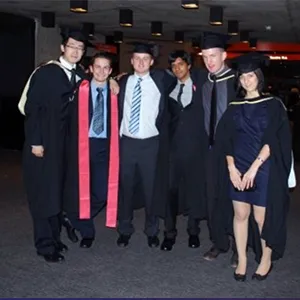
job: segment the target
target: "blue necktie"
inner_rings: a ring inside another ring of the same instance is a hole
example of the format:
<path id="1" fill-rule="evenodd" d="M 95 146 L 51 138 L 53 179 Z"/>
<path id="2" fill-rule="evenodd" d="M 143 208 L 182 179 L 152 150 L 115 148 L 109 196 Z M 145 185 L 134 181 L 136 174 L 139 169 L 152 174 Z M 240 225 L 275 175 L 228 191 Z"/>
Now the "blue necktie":
<path id="1" fill-rule="evenodd" d="M 138 80 L 134 88 L 132 101 L 131 108 L 131 112 L 129 124 L 129 132 L 132 134 L 136 134 L 139 130 L 139 124 L 141 101 L 141 85 L 142 78 L 138 78 Z"/>
<path id="2" fill-rule="evenodd" d="M 96 89 L 98 93 L 96 99 L 96 103 L 94 108 L 93 117 L 93 126 L 92 128 L 94 132 L 98 135 L 101 134 L 104 129 L 104 101 L 103 92 L 102 94 L 103 89 L 99 87 Z"/>

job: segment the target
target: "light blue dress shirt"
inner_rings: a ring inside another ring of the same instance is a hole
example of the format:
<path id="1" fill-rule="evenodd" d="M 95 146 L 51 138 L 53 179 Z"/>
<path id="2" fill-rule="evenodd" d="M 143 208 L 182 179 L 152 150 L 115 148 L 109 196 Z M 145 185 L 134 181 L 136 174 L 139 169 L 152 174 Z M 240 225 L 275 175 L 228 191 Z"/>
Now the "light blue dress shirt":
<path id="1" fill-rule="evenodd" d="M 91 92 L 93 107 L 93 113 L 95 108 L 96 102 L 96 98 L 98 94 L 97 89 L 99 87 L 101 87 L 103 89 L 102 94 L 103 92 L 104 102 L 104 130 L 98 135 L 94 132 L 92 128 L 93 128 L 94 117 L 92 114 L 92 119 L 90 124 L 89 135 L 90 138 L 107 138 L 107 99 L 108 87 L 106 83 L 104 86 L 100 86 L 95 83 L 96 82 L 92 80 L 91 83 Z"/>

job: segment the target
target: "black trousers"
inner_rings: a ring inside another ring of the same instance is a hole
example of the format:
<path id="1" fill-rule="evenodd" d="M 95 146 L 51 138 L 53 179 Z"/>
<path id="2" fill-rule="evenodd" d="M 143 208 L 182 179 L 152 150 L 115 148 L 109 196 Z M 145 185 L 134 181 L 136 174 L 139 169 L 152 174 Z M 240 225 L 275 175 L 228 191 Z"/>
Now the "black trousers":
<path id="1" fill-rule="evenodd" d="M 108 140 L 99 138 L 90 138 L 90 176 L 91 198 L 91 218 L 82 220 L 77 217 L 79 216 L 69 216 L 74 228 L 80 232 L 82 238 L 86 238 L 95 239 L 95 232 L 94 219 L 101 210 L 105 207 L 107 202 L 108 182 L 108 167 L 109 163 L 108 161 L 109 157 Z"/>
<path id="2" fill-rule="evenodd" d="M 38 253 L 45 255 L 46 254 L 50 254 L 54 252 L 56 244 L 60 242 L 60 238 L 61 224 L 60 214 L 46 218 L 42 218 L 34 217 L 33 218 L 34 243 Z"/>
<path id="3" fill-rule="evenodd" d="M 190 197 L 195 197 L 195 193 L 193 193 L 193 189 L 198 187 L 194 183 L 193 173 L 191 172 L 189 163 L 187 162 L 188 158 L 184 156 L 184 152 L 182 152 L 177 154 L 171 155 L 170 168 L 170 185 L 169 196 L 167 204 L 165 220 L 164 222 L 165 226 L 165 237 L 172 239 L 176 237 L 177 233 L 176 225 L 176 221 L 178 213 L 179 203 L 179 197 L 184 196 L 185 202 L 185 206 L 190 205 L 193 201 Z M 189 235 L 199 235 L 200 231 L 199 222 L 201 220 L 193 218 L 190 213 L 188 217 L 187 231 Z M 183 187 L 183 196 L 180 192 Z M 193 209 L 190 206 L 189 209 Z"/>
<path id="4" fill-rule="evenodd" d="M 152 213 L 153 197 L 154 186 L 157 163 L 157 158 L 159 143 L 158 137 L 143 139 L 135 139 L 124 136 L 121 139 L 120 175 L 121 183 L 121 192 L 118 221 L 118 233 L 125 235 L 131 235 L 135 231 L 132 223 L 134 207 L 134 197 L 136 185 L 136 181 L 141 183 L 144 197 L 145 211 L 145 222 L 144 231 L 147 236 L 156 236 L 159 231 L 159 218 Z"/>
<path id="5" fill-rule="evenodd" d="M 214 148 L 210 149 L 206 159 L 205 168 L 205 191 L 207 202 L 207 215 L 208 217 L 207 222 L 209 231 L 210 239 L 215 245 L 215 242 L 213 238 L 212 230 L 212 226 L 217 226 L 220 224 L 212 224 L 213 220 L 213 216 L 215 208 L 216 191 L 214 183 L 215 179 L 215 175 L 213 171 L 214 170 L 213 166 L 214 152 Z M 230 242 L 229 235 L 226 234 L 225 230 L 222 229 L 224 228 L 220 228 L 219 232 L 220 232 L 224 231 L 222 239 L 228 244 L 228 248 L 230 247 Z M 232 249 L 235 253 L 236 251 L 236 246 L 234 238 L 232 238 Z M 220 250 L 225 251 L 228 249 L 220 249 Z"/>

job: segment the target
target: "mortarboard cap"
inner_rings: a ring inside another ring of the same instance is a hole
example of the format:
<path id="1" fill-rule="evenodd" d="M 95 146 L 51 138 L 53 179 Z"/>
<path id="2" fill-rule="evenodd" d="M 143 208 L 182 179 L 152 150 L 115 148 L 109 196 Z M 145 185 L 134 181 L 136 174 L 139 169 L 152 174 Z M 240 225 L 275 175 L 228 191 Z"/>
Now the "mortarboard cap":
<path id="1" fill-rule="evenodd" d="M 227 35 L 222 34 L 218 33 L 208 32 L 204 32 L 202 38 L 201 48 L 202 50 L 214 48 L 219 48 L 226 49 L 227 47 L 227 43 L 230 37 Z"/>
<path id="2" fill-rule="evenodd" d="M 85 44 L 87 43 L 88 39 L 87 37 L 82 31 L 74 29 L 67 28 L 63 28 L 61 32 L 62 38 L 66 40 L 69 38 L 71 38 L 77 41 L 83 42 Z"/>
<path id="3" fill-rule="evenodd" d="M 249 52 L 249 53 L 239 56 L 232 61 L 233 65 L 235 66 L 237 70 L 240 74 L 252 72 L 260 68 L 268 65 L 269 63 L 269 57 L 257 52 Z"/>
<path id="4" fill-rule="evenodd" d="M 134 46 L 133 53 L 146 53 L 151 55 L 152 56 L 153 56 L 152 47 L 150 46 L 152 45 L 139 43 Z"/>

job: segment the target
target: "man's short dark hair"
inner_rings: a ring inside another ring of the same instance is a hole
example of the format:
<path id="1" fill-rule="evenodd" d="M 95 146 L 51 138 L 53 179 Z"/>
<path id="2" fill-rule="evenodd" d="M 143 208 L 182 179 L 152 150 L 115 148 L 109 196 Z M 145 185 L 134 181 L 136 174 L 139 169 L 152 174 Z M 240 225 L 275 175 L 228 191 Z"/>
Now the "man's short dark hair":
<path id="1" fill-rule="evenodd" d="M 91 58 L 90 65 L 93 65 L 94 64 L 96 59 L 101 58 L 107 59 L 109 62 L 110 67 L 112 67 L 113 62 L 113 58 L 111 54 L 107 52 L 99 52 L 97 53 Z"/>
<path id="2" fill-rule="evenodd" d="M 178 50 L 169 54 L 168 60 L 170 67 L 174 61 L 175 62 L 177 58 L 181 58 L 184 61 L 189 65 L 193 64 L 192 63 L 192 60 L 190 54 L 183 50 Z"/>

